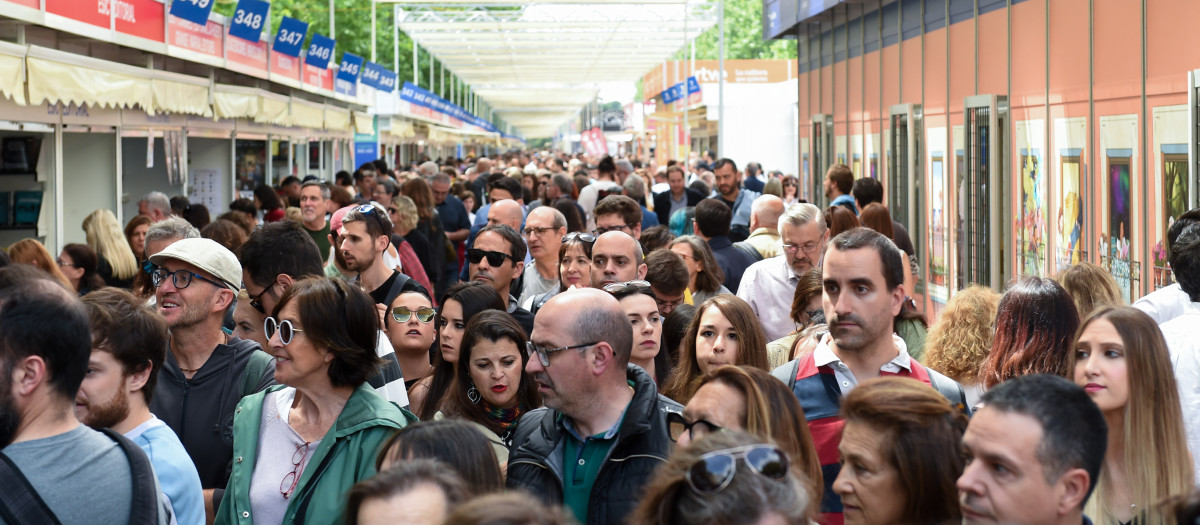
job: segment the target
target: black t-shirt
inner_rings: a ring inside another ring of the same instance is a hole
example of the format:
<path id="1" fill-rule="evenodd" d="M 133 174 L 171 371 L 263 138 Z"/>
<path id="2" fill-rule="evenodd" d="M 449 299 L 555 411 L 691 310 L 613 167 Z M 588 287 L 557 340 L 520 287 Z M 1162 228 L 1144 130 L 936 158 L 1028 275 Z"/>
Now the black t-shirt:
<path id="1" fill-rule="evenodd" d="M 417 292 L 429 296 L 429 291 L 424 288 L 419 282 L 406 276 L 405 281 L 396 295 L 388 295 L 396 280 L 401 276 L 400 272 L 393 270 L 391 276 L 377 288 L 371 291 L 370 295 L 375 303 L 390 306 L 390 301 L 399 295 L 408 292 Z"/>
<path id="2" fill-rule="evenodd" d="M 719 197 L 720 201 L 724 203 L 732 210 L 734 209 L 737 200 L 733 201 L 726 200 L 723 196 Z"/>
<path id="3" fill-rule="evenodd" d="M 370 294 L 376 304 L 383 304 L 387 305 L 387 296 L 389 291 L 400 274 L 400 272 L 393 270 L 393 271 L 390 277 L 376 289 L 371 291 Z"/>

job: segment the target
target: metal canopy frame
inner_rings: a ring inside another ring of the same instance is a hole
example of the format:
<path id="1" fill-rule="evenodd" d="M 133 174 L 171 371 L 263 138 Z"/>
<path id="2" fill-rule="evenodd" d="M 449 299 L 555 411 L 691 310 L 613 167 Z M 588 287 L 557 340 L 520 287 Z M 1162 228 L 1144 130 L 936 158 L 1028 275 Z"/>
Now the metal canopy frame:
<path id="1" fill-rule="evenodd" d="M 472 89 L 493 111 L 526 137 L 549 137 L 595 98 L 602 82 L 634 82 L 717 23 L 719 0 L 586 0 L 539 0 L 523 4 L 509 0 L 396 0 L 398 27 Z"/>

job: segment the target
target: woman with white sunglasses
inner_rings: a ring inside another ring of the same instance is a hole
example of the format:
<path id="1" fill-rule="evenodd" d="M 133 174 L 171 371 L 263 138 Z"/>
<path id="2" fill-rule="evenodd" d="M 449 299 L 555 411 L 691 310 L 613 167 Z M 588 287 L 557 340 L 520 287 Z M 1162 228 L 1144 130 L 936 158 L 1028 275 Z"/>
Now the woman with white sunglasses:
<path id="1" fill-rule="evenodd" d="M 264 320 L 264 332 L 269 341 L 267 352 L 275 357 L 275 380 L 281 384 L 242 399 L 234 416 L 232 473 L 215 522 L 219 525 L 250 520 L 256 523 L 331 523 L 340 520 L 345 504 L 345 492 L 357 482 L 375 475 L 375 456 L 383 441 L 408 422 L 400 409 L 377 394 L 366 380 L 380 362 L 375 350 L 378 321 L 374 301 L 364 292 L 340 280 L 313 277 L 298 281 L 283 294 L 270 317 Z"/>

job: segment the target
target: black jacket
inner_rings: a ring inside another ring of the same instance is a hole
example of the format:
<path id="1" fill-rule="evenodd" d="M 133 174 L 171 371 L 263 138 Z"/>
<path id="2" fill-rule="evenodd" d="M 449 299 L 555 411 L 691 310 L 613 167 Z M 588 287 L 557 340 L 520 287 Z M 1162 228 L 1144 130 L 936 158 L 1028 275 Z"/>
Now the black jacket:
<path id="1" fill-rule="evenodd" d="M 233 337 L 227 344 L 218 345 L 213 353 L 191 380 L 185 378 L 172 352 L 168 349 L 162 370 L 160 371 L 150 406 L 151 412 L 164 422 L 177 434 L 197 469 L 204 489 L 224 489 L 228 482 L 233 451 L 232 428 L 236 405 L 242 398 L 244 382 L 243 374 L 253 354 L 262 351 L 256 342 Z M 274 366 L 268 366 L 261 377 L 254 381 L 256 392 L 274 384 Z"/>
<path id="2" fill-rule="evenodd" d="M 736 294 L 746 268 L 758 261 L 750 253 L 734 246 L 728 236 L 717 236 L 709 240 L 708 244 L 717 262 L 724 274 L 724 285 L 732 293 Z"/>
<path id="3" fill-rule="evenodd" d="M 587 525 L 623 524 L 642 498 L 644 486 L 658 467 L 664 464 L 672 449 L 666 418 L 668 412 L 682 413 L 682 405 L 658 394 L 652 378 L 638 366 L 628 365 L 627 378 L 634 382 L 635 392 L 621 425 L 616 440 L 598 474 L 592 489 L 589 504 Z M 513 438 L 508 465 L 507 486 L 526 490 L 540 497 L 547 504 L 559 505 L 563 504 L 564 438 L 568 437 L 559 413 L 547 408 L 540 408 L 521 417 Z"/>
<path id="4" fill-rule="evenodd" d="M 653 199 L 655 212 L 659 220 L 659 224 L 669 226 L 670 222 L 671 200 L 671 193 L 669 189 L 668 190 L 655 194 Z M 705 197 L 699 191 L 685 187 L 685 193 L 688 207 L 696 206 Z"/>

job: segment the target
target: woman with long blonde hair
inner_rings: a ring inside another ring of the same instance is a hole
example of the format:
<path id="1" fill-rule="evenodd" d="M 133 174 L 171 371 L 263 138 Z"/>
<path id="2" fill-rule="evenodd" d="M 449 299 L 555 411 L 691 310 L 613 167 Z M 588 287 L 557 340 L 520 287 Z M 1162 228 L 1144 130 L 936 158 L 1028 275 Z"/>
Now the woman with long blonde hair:
<path id="1" fill-rule="evenodd" d="M 86 236 L 87 244 L 96 252 L 98 259 L 98 272 L 108 285 L 129 289 L 139 270 L 138 261 L 125 236 L 121 225 L 111 211 L 106 209 L 97 209 L 88 215 L 81 224 Z"/>
<path id="2" fill-rule="evenodd" d="M 71 282 L 62 272 L 54 258 L 49 252 L 44 245 L 35 239 L 27 238 L 12 244 L 7 250 L 12 262 L 31 265 L 45 271 L 70 290 L 76 290 Z"/>
<path id="3" fill-rule="evenodd" d="M 1148 315 L 1132 307 L 1119 306 L 1099 309 L 1082 323 L 1076 335 L 1070 365 L 1075 382 L 1085 389 L 1103 413 L 1109 428 L 1107 450 L 1095 491 L 1085 506 L 1085 514 L 1093 518 L 1098 525 L 1129 523 L 1167 523 L 1157 504 L 1169 497 L 1189 492 L 1193 487 L 1194 473 L 1186 439 L 1176 381 L 1166 343 L 1158 327 Z"/>

